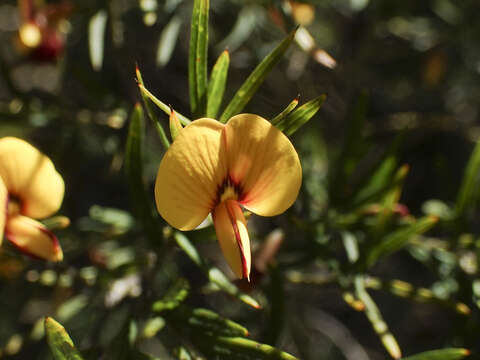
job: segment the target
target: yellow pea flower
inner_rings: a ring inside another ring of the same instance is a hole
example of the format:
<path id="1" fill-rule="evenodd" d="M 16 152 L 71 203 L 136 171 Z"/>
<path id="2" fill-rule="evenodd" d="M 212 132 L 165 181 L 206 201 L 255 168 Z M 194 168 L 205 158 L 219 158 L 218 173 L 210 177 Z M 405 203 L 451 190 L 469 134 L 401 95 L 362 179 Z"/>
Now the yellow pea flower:
<path id="1" fill-rule="evenodd" d="M 57 173 L 51 160 L 28 143 L 20 139 L 12 137 L 0 138 L 0 200 L 5 206 L 0 207 L 0 245 L 4 235 L 10 241 L 20 250 L 32 256 L 52 261 L 60 261 L 63 257 L 63 253 L 56 237 L 42 224 L 32 218 L 40 219 L 50 216 L 58 210 L 63 199 L 64 191 L 64 183 L 62 177 Z"/>
<path id="2" fill-rule="evenodd" d="M 296 199 L 301 185 L 302 173 L 299 158 L 293 146 L 286 136 L 269 122 L 261 117 L 253 114 L 241 114 L 233 117 L 225 124 L 209 118 L 198 119 L 183 129 L 168 150 L 160 163 L 155 186 L 155 196 L 157 208 L 162 217 L 172 226 L 180 230 L 193 230 L 211 213 L 219 243 L 226 260 L 237 277 L 249 279 L 251 262 L 250 245 L 246 222 L 241 206 L 256 214 L 263 216 L 272 216 L 280 214 L 290 207 Z"/>

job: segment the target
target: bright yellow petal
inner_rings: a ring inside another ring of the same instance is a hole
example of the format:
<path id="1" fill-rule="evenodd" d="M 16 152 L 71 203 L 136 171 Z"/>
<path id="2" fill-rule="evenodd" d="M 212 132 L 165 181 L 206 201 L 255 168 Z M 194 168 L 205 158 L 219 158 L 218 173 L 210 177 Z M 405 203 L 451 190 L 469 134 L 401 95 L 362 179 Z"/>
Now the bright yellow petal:
<path id="1" fill-rule="evenodd" d="M 59 208 L 63 199 L 64 191 L 64 183 L 62 178 L 57 172 L 53 164 L 49 158 L 41 153 L 35 148 L 23 140 L 11 137 L 8 137 L 0 139 L 0 176 L 3 180 L 8 190 L 10 196 L 17 197 L 21 202 L 21 214 L 35 218 L 43 218 L 51 215 L 56 212 Z"/>
<path id="2" fill-rule="evenodd" d="M 43 224 L 32 219 L 21 215 L 17 215 L 8 217 L 6 227 L 6 237 L 18 248 L 23 252 L 31 256 L 51 261 L 61 261 L 63 257 L 62 251 L 57 239 Z"/>
<path id="3" fill-rule="evenodd" d="M 229 175 L 231 179 L 241 190 L 242 195 L 239 201 L 246 208 L 255 213 L 264 216 L 273 216 L 281 213 L 291 206 L 297 197 L 302 182 L 302 170 L 298 156 L 292 144 L 286 136 L 269 122 L 261 117 L 253 114 L 241 114 L 231 118 L 226 125 L 225 130 L 229 169 Z"/>
<path id="4" fill-rule="evenodd" d="M 233 200 L 227 200 L 220 203 L 213 211 L 213 219 L 218 241 L 222 250 L 223 254 L 232 270 L 238 278 L 247 278 L 249 281 L 251 262 L 250 242 L 248 233 L 246 220 L 240 207 L 237 201 Z"/>
<path id="5" fill-rule="evenodd" d="M 223 148 L 222 134 L 223 124 L 211 119 L 203 118 L 193 122 L 182 130 L 168 150 L 160 163 L 155 186 L 155 197 L 158 211 L 167 222 L 174 227 L 181 230 L 192 230 L 202 222 L 215 206 L 218 196 L 217 192 L 224 180 L 226 172 L 226 162 Z"/>
<path id="6" fill-rule="evenodd" d="M 8 193 L 5 185 L 2 179 L 0 177 L 0 245 L 2 244 L 4 231 L 6 220 L 7 211 L 8 197 Z"/>

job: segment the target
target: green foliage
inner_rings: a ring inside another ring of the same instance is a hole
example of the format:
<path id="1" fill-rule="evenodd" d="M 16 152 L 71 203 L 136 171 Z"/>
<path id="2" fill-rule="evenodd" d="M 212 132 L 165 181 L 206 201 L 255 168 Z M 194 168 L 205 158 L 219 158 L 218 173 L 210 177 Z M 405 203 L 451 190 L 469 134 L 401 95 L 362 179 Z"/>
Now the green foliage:
<path id="1" fill-rule="evenodd" d="M 62 325 L 61 325 L 53 319 L 48 316 L 45 320 L 45 330 L 49 346 L 55 359 L 56 360 L 82 360 L 83 358 L 75 347 L 70 337 Z"/>
<path id="2" fill-rule="evenodd" d="M 2 51 L 0 55 L 0 135 L 25 138 L 50 157 L 65 181 L 66 195 L 59 216 L 40 221 L 59 238 L 65 261 L 53 264 L 22 257 L 9 243 L 7 226 L 0 254 L 1 303 L 0 354 L 1 359 L 185 359 L 345 359 L 402 358 L 408 360 L 451 360 L 477 357 L 480 307 L 478 182 L 480 166 L 480 143 L 478 137 L 478 35 L 480 28 L 473 3 L 448 1 L 377 3 L 372 1 L 274 2 L 182 1 L 87 2 L 23 1 L 8 0 L 0 5 Z M 252 245 L 252 269 L 250 282 L 234 279 L 223 261 L 210 218 L 197 230 L 183 233 L 168 227 L 154 207 L 153 183 L 163 154 L 185 126 L 200 117 L 218 118 L 223 124 L 248 106 L 250 111 L 270 119 L 272 124 L 292 138 L 303 167 L 302 187 L 296 203 L 283 215 L 261 220 L 245 211 Z M 23 3 L 45 8 L 34 18 L 53 23 L 64 46 L 52 63 L 36 58 L 41 52 L 21 46 L 16 24 L 27 19 Z M 209 64 L 208 56 L 219 56 Z"/>
<path id="3" fill-rule="evenodd" d="M 233 116 L 241 112 L 243 109 L 251 99 L 265 79 L 268 74 L 279 61 L 291 44 L 294 38 L 296 30 L 294 30 L 274 49 L 259 63 L 235 94 L 218 120 L 224 123 Z"/>

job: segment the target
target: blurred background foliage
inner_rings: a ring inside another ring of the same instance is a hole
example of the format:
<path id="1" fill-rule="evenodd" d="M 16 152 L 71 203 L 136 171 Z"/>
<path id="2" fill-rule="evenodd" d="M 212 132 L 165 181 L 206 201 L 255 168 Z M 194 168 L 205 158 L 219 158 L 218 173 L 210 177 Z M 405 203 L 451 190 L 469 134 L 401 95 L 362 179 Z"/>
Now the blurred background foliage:
<path id="1" fill-rule="evenodd" d="M 135 77 L 135 65 L 140 66 L 145 86 L 162 101 L 189 116 L 188 83 L 188 48 L 193 0 L 32 1 L 43 41 L 29 48 L 18 32 L 26 20 L 21 1 L 5 0 L 0 3 L 0 135 L 25 138 L 51 157 L 67 185 L 61 214 L 71 218 L 71 227 L 57 231 L 66 258 L 60 265 L 24 258 L 4 242 L 0 254 L 0 357 L 7 359 L 46 359 L 51 357 L 43 332 L 43 318 L 50 315 L 63 324 L 86 359 L 148 358 L 147 352 L 162 359 L 229 358 L 243 353 L 227 340 L 247 333 L 231 323 L 218 325 L 219 332 L 207 328 L 217 313 L 249 329 L 249 338 L 281 349 L 303 359 L 381 359 L 443 348 L 469 348 L 474 359 L 478 350 L 480 291 L 478 260 L 480 253 L 478 195 L 480 62 L 478 2 L 445 0 L 411 1 L 331 0 L 304 3 L 284 1 L 210 1 L 209 68 L 226 47 L 230 52 L 230 65 L 224 106 L 257 64 L 298 24 L 296 40 L 244 110 L 272 119 L 300 94 L 300 104 L 326 92 L 328 98 L 317 115 L 292 136 L 303 165 L 304 179 L 299 199 L 286 214 L 272 218 L 249 218 L 254 264 L 252 283 L 234 281 L 221 256 L 211 227 L 185 234 L 174 233 L 156 214 L 151 227 L 138 220 L 125 174 L 125 151 L 133 105 L 141 99 Z M 164 150 L 153 125 L 147 122 L 141 158 L 148 201 L 153 201 L 153 181 Z M 237 358 L 282 358 L 278 354 L 266 352 Z M 168 127 L 168 116 L 154 109 L 159 121 Z M 234 332 L 223 335 L 224 327 Z"/>

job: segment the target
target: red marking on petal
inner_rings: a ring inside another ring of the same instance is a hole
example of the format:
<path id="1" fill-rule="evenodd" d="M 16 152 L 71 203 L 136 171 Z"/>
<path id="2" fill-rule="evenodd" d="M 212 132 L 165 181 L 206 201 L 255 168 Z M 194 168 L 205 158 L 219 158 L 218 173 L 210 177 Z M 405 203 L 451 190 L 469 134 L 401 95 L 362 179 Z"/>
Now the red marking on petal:
<path id="1" fill-rule="evenodd" d="M 241 260 L 242 268 L 242 274 L 243 278 L 247 278 L 248 281 L 250 281 L 249 271 L 247 264 L 243 247 L 241 240 L 240 231 L 239 231 L 233 211 L 227 203 L 226 207 L 229 219 L 230 219 L 231 224 L 234 231 L 236 241 L 240 251 Z"/>

